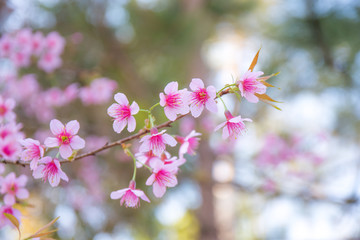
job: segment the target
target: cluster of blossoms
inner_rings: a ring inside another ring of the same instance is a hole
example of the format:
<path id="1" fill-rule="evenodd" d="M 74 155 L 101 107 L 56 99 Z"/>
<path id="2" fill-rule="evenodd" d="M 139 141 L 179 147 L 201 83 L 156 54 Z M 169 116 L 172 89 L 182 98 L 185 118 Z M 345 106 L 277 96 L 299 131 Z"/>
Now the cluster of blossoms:
<path id="1" fill-rule="evenodd" d="M 44 36 L 42 32 L 38 32 L 32 33 L 32 30 L 27 28 L 20 30 L 14 34 L 5 34 L 1 37 L 0 42 L 0 57 L 10 59 L 17 68 L 28 67 L 31 63 L 31 57 L 34 56 L 38 58 L 37 67 L 49 73 L 52 72 L 56 69 L 61 66 L 62 62 L 60 55 L 62 54 L 65 44 L 65 39 L 56 32 L 51 32 L 45 36 Z"/>
<path id="2" fill-rule="evenodd" d="M 2 77 L 0 81 L 0 88 L 4 96 L 10 96 L 23 107 L 25 113 L 29 116 L 35 116 L 41 122 L 48 122 L 55 117 L 55 108 L 63 107 L 71 103 L 78 98 L 81 100 L 84 105 L 104 104 L 110 100 L 118 84 L 114 80 L 103 78 L 94 79 L 89 86 L 80 87 L 77 83 L 70 84 L 64 90 L 58 87 L 54 87 L 44 90 L 40 85 L 35 75 L 33 74 L 26 74 L 19 78 L 13 75 L 8 74 L 8 75 Z"/>
<path id="3" fill-rule="evenodd" d="M 265 93 L 267 87 L 264 79 L 258 78 L 264 73 L 260 72 L 253 72 L 249 70 L 235 83 L 226 85 L 224 88 L 217 92 L 214 86 L 205 86 L 202 80 L 198 78 L 191 79 L 190 87 L 190 91 L 185 88 L 179 90 L 178 82 L 171 82 L 166 85 L 163 92 L 159 94 L 159 102 L 153 106 L 149 110 L 141 109 L 135 101 L 130 104 L 126 96 L 122 93 L 115 94 L 114 98 L 117 103 L 112 104 L 107 111 L 109 116 L 113 118 L 113 128 L 115 132 L 120 133 L 127 127 L 128 132 L 134 131 L 136 127 L 136 121 L 134 116 L 141 111 L 147 113 L 149 117 L 149 134 L 144 136 L 140 140 L 140 145 L 135 154 L 132 154 L 128 147 L 124 146 L 125 152 L 134 159 L 134 174 L 128 188 L 118 190 L 111 193 L 111 199 L 121 199 L 120 204 L 129 207 L 138 207 L 141 199 L 150 203 L 149 199 L 142 190 L 135 188 L 136 184 L 135 180 L 136 172 L 136 168 L 145 166 L 151 173 L 145 184 L 152 187 L 154 196 L 160 198 L 165 194 L 167 187 L 173 187 L 177 185 L 177 175 L 180 166 L 186 162 L 184 154 L 195 154 L 195 150 L 199 142 L 199 137 L 201 134 L 193 130 L 186 137 L 178 136 L 170 136 L 165 130 L 159 131 L 154 124 L 154 118 L 151 112 L 153 108 L 159 105 L 163 107 L 165 116 L 171 121 L 175 121 L 180 116 L 190 114 L 195 118 L 199 117 L 205 109 L 213 113 L 218 112 L 217 98 L 224 104 L 226 121 L 217 126 L 215 130 L 223 129 L 222 135 L 224 139 L 231 138 L 236 138 L 247 130 L 244 121 L 251 121 L 251 119 L 243 118 L 240 116 L 234 117 L 227 109 L 221 98 L 225 91 L 228 93 L 238 92 L 245 98 L 251 102 L 256 102 L 260 99 L 271 99 Z M 174 147 L 180 142 L 178 156 L 172 156 L 167 150 L 167 146 Z"/>

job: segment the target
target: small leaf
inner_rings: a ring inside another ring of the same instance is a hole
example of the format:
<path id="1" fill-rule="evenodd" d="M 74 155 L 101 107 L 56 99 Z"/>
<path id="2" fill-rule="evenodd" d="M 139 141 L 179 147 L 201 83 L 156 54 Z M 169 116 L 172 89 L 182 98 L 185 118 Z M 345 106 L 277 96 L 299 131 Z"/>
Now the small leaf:
<path id="1" fill-rule="evenodd" d="M 16 227 L 19 233 L 19 240 L 21 239 L 21 233 L 19 228 L 19 224 L 20 225 L 18 220 L 15 216 L 11 215 L 13 214 L 3 213 L 4 216 L 10 220 L 12 224 Z"/>
<path id="2" fill-rule="evenodd" d="M 252 62 L 249 68 L 250 71 L 253 71 L 254 68 L 257 63 L 260 50 L 262 49 L 260 48 L 252 61 Z"/>
<path id="3" fill-rule="evenodd" d="M 72 160 L 73 162 L 78 152 L 78 150 L 73 150 L 73 151 L 72 155 L 68 158 L 68 161 L 72 162 Z"/>
<path id="4" fill-rule="evenodd" d="M 267 104 L 268 104 L 278 110 L 282 111 L 282 109 L 273 104 L 272 103 L 267 101 L 262 101 Z"/>
<path id="5" fill-rule="evenodd" d="M 60 217 L 58 217 L 54 219 L 42 227 L 32 235 L 25 239 L 27 239 L 34 238 L 40 236 L 37 234 L 39 234 L 46 229 L 52 226 Z"/>
<path id="6" fill-rule="evenodd" d="M 256 95 L 259 99 L 268 101 L 273 102 L 282 103 L 280 102 L 275 100 L 270 97 L 266 94 L 259 94 L 255 93 L 255 97 Z"/>
<path id="7" fill-rule="evenodd" d="M 46 236 L 54 233 L 59 230 L 57 229 L 56 229 L 46 232 L 36 234 L 29 237 L 26 239 L 30 239 L 33 238 Z"/>

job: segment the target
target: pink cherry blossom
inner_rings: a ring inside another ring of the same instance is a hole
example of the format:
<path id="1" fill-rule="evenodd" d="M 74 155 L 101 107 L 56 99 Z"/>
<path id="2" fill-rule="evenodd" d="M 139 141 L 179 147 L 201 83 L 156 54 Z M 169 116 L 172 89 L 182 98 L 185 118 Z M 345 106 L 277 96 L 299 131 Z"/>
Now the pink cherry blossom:
<path id="1" fill-rule="evenodd" d="M 157 128 L 152 128 L 149 135 L 144 136 L 140 141 L 142 144 L 140 147 L 140 152 L 147 152 L 151 150 L 156 156 L 160 156 L 165 150 L 166 146 L 166 144 L 171 146 L 174 147 L 177 143 L 175 139 L 171 136 L 170 135 L 165 133 L 167 131 L 165 130 L 158 132 Z"/>
<path id="2" fill-rule="evenodd" d="M 160 93 L 160 105 L 165 108 L 164 109 L 165 114 L 169 120 L 173 121 L 177 118 L 177 114 L 187 114 L 189 111 L 188 100 L 189 102 L 189 93 L 186 88 L 181 90 L 178 90 L 178 83 L 176 82 L 171 82 L 166 85 L 166 86 L 164 90 L 164 93 Z"/>
<path id="3" fill-rule="evenodd" d="M 254 95 L 257 94 L 264 94 L 266 91 L 266 87 L 261 81 L 257 80 L 258 77 L 264 74 L 264 73 L 260 71 L 256 72 L 251 72 L 249 69 L 237 82 L 238 86 L 242 96 L 246 98 L 249 102 L 256 103 L 259 101 L 258 97 Z"/>
<path id="4" fill-rule="evenodd" d="M 1 37 L 0 42 L 0 57 L 9 57 L 14 47 L 13 41 L 11 37 L 7 34 L 5 34 Z"/>
<path id="5" fill-rule="evenodd" d="M 135 158 L 139 161 L 136 162 L 136 166 L 139 168 L 143 166 L 143 165 L 147 165 L 149 166 L 151 161 L 157 158 L 152 151 L 151 149 L 150 151 L 144 152 L 139 152 L 135 154 Z"/>
<path id="6" fill-rule="evenodd" d="M 122 93 L 117 93 L 114 97 L 115 101 L 119 103 L 119 104 L 113 103 L 107 110 L 108 115 L 114 118 L 113 127 L 114 131 L 118 133 L 119 133 L 124 129 L 126 125 L 128 125 L 127 130 L 130 132 L 134 131 L 136 127 L 136 121 L 134 117 L 132 116 L 139 112 L 139 108 L 138 104 L 134 101 L 130 106 L 129 102 L 126 96 Z"/>
<path id="7" fill-rule="evenodd" d="M 135 181 L 131 180 L 129 186 L 129 188 L 122 189 L 120 190 L 114 191 L 110 194 L 111 199 L 121 199 L 120 202 L 121 205 L 125 204 L 126 207 L 130 207 L 135 208 L 139 207 L 140 203 L 139 198 L 147 202 L 151 202 L 150 201 L 143 191 L 138 189 L 135 189 L 135 185 L 136 185 Z"/>
<path id="8" fill-rule="evenodd" d="M 4 99 L 0 94 L 0 123 L 4 121 L 12 121 L 14 120 L 16 116 L 13 110 L 15 106 L 15 102 L 14 100 L 9 98 L 8 99 Z"/>
<path id="9" fill-rule="evenodd" d="M 229 137 L 236 138 L 240 135 L 244 133 L 247 130 L 243 121 L 248 121 L 252 122 L 252 120 L 247 118 L 243 119 L 242 120 L 241 116 L 233 117 L 231 113 L 229 111 L 225 111 L 226 121 L 220 124 L 216 127 L 214 131 L 216 131 L 220 129 L 221 128 L 223 128 L 222 137 L 224 139 L 225 139 Z"/>
<path id="10" fill-rule="evenodd" d="M 190 84 L 191 91 L 192 90 L 193 91 L 190 95 L 190 107 L 191 113 L 195 118 L 199 117 L 205 107 L 210 111 L 216 113 L 217 111 L 217 107 L 215 99 L 216 97 L 216 90 L 214 86 L 208 86 L 206 89 L 202 80 L 198 78 L 193 78 Z"/>
<path id="11" fill-rule="evenodd" d="M 13 226 L 13 224 L 11 222 L 4 214 L 5 213 L 13 215 L 20 223 L 21 214 L 20 211 L 12 207 L 12 206 L 5 205 L 0 207 L 0 229 L 5 226 L 8 225 Z"/>
<path id="12" fill-rule="evenodd" d="M 32 54 L 36 55 L 34 56 L 39 56 L 43 50 L 44 46 L 44 37 L 42 32 L 37 32 L 33 34 L 32 39 L 31 45 L 32 49 Z"/>
<path id="13" fill-rule="evenodd" d="M 147 179 L 146 184 L 147 185 L 153 185 L 153 191 L 154 195 L 158 198 L 160 198 L 164 195 L 166 191 L 166 187 L 173 187 L 177 185 L 177 179 L 175 175 L 177 173 L 178 167 L 176 164 L 166 164 L 163 162 L 159 160 L 160 161 L 153 161 L 152 164 L 153 172 L 151 176 Z"/>
<path id="14" fill-rule="evenodd" d="M 50 129 L 52 133 L 57 137 L 48 137 L 45 141 L 45 145 L 50 148 L 55 147 L 59 147 L 59 151 L 61 156 L 65 159 L 69 158 L 73 154 L 73 149 L 77 150 L 81 149 L 85 147 L 85 141 L 77 135 L 80 127 L 79 122 L 75 120 L 70 121 L 64 126 L 58 119 L 53 119 L 50 123 Z"/>
<path id="15" fill-rule="evenodd" d="M 46 37 L 44 41 L 45 41 L 44 46 L 47 52 L 50 52 L 56 55 L 60 55 L 63 51 L 65 45 L 65 41 L 63 37 L 57 32 L 50 32 Z"/>
<path id="16" fill-rule="evenodd" d="M 25 199 L 29 197 L 29 193 L 27 189 L 24 188 L 26 184 L 28 178 L 24 175 L 22 175 L 17 178 L 14 172 L 11 172 L 2 180 L 1 185 L 1 194 L 5 194 L 4 199 L 4 203 L 7 205 L 12 205 L 16 203 L 16 197 L 19 199 Z"/>
<path id="17" fill-rule="evenodd" d="M 38 160 L 44 156 L 44 148 L 40 143 L 39 141 L 29 138 L 26 139 L 19 142 L 25 147 L 25 150 L 22 152 L 21 159 L 25 161 L 31 161 L 30 165 L 30 169 L 33 170 L 37 167 Z"/>
<path id="18" fill-rule="evenodd" d="M 194 130 L 192 130 L 186 137 L 176 136 L 176 140 L 181 144 L 179 151 L 179 155 L 182 156 L 185 154 L 195 155 L 195 149 L 198 147 L 199 143 L 199 138 L 196 137 L 201 135 L 201 133 L 198 133 Z"/>
<path id="19" fill-rule="evenodd" d="M 64 179 L 62 180 L 67 181 L 69 180 L 66 174 L 62 171 L 61 166 L 59 160 L 55 158 L 53 160 L 51 157 L 47 156 L 41 159 L 40 159 L 39 163 L 41 163 L 33 172 L 33 177 L 36 179 L 42 178 L 45 183 L 47 179 L 52 187 L 56 187 L 60 183 L 60 179 Z"/>

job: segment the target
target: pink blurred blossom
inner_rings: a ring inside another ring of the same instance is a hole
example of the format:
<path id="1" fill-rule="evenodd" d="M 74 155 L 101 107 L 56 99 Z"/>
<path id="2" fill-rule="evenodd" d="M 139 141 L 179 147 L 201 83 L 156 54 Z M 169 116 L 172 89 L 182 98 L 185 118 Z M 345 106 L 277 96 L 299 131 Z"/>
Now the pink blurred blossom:
<path id="1" fill-rule="evenodd" d="M 27 181 L 27 177 L 24 175 L 22 175 L 17 178 L 14 172 L 10 172 L 1 182 L 1 194 L 5 194 L 4 199 L 4 203 L 7 205 L 14 205 L 16 202 L 16 198 L 21 199 L 25 199 L 29 197 L 29 193 L 27 189 L 23 187 L 25 187 Z"/>
<path id="2" fill-rule="evenodd" d="M 9 98 L 8 99 L 4 99 L 0 94 L 0 123 L 6 121 L 12 121 L 14 120 L 16 116 L 13 110 L 15 106 L 15 102 L 14 100 Z"/>
<path id="3" fill-rule="evenodd" d="M 113 93 L 117 87 L 117 83 L 113 80 L 111 80 L 107 78 L 100 78 L 98 79 L 94 79 L 90 85 L 90 86 L 85 87 L 81 88 L 79 94 L 80 98 L 84 105 L 90 105 L 103 104 L 109 101 L 112 97 Z"/>
<path id="4" fill-rule="evenodd" d="M 177 136 L 175 137 L 177 141 L 181 144 L 179 151 L 179 156 L 183 156 L 185 154 L 195 155 L 195 150 L 198 146 L 199 144 L 199 140 L 198 136 L 202 135 L 200 134 L 202 133 L 198 133 L 194 130 L 193 130 L 185 137 Z"/>
<path id="5" fill-rule="evenodd" d="M 21 215 L 20 211 L 16 209 L 11 206 L 10 206 L 5 205 L 0 207 L 0 229 L 5 226 L 7 225 L 11 226 L 15 227 L 14 226 L 11 222 L 4 214 L 5 213 L 13 215 L 20 223 L 21 219 Z"/>

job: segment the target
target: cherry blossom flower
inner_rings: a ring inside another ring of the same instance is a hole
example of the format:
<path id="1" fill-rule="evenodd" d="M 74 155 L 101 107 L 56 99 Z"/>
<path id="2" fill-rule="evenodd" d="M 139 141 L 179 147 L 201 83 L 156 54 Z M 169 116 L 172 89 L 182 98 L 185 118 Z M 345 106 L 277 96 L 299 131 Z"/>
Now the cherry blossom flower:
<path id="1" fill-rule="evenodd" d="M 216 131 L 220 129 L 221 128 L 223 128 L 222 137 L 224 139 L 225 139 L 229 137 L 236 138 L 240 135 L 244 133 L 247 130 L 243 121 L 248 121 L 252 122 L 252 120 L 247 118 L 243 119 L 242 120 L 241 116 L 233 117 L 231 113 L 229 111 L 225 111 L 226 121 L 220 124 L 216 127 L 214 131 Z"/>
<path id="2" fill-rule="evenodd" d="M 45 141 L 45 145 L 50 148 L 55 147 L 59 147 L 59 151 L 61 156 L 66 159 L 70 157 L 73 153 L 73 149 L 77 150 L 81 149 L 85 147 L 85 141 L 77 135 L 80 127 L 79 122 L 75 120 L 70 121 L 64 126 L 58 119 L 53 119 L 50 123 L 50 129 L 52 133 L 57 137 L 48 137 Z"/>
<path id="3" fill-rule="evenodd" d="M 17 139 L 13 137 L 9 138 L 8 138 L 3 141 L 0 142 L 0 156 L 2 156 L 5 160 L 16 161 L 21 153 L 21 149 L 22 151 L 20 144 L 19 144 Z"/>
<path id="4" fill-rule="evenodd" d="M 144 152 L 139 152 L 135 154 L 135 158 L 139 161 L 136 162 L 136 166 L 139 168 L 143 166 L 143 165 L 147 165 L 149 166 L 151 161 L 158 158 L 153 152 L 151 149 L 150 151 Z"/>
<path id="5" fill-rule="evenodd" d="M 206 89 L 202 80 L 198 78 L 193 78 L 190 84 L 190 88 L 194 92 L 190 93 L 190 107 L 191 113 L 195 118 L 199 117 L 205 107 L 210 111 L 216 113 L 217 111 L 217 107 L 215 99 L 216 97 L 216 90 L 214 86 L 208 86 Z"/>
<path id="6" fill-rule="evenodd" d="M 14 46 L 12 38 L 7 34 L 5 34 L 1 37 L 0 42 L 0 56 L 3 57 L 8 57 L 12 51 Z"/>
<path id="7" fill-rule="evenodd" d="M 189 93 L 186 88 L 181 90 L 178 90 L 178 83 L 176 82 L 171 82 L 166 85 L 166 86 L 164 90 L 164 93 L 160 93 L 160 105 L 165 108 L 164 109 L 165 114 L 169 120 L 173 121 L 177 118 L 177 114 L 187 114 L 189 111 L 188 100 L 189 102 Z"/>
<path id="8" fill-rule="evenodd" d="M 46 42 L 44 44 L 47 52 L 50 52 L 57 55 L 60 55 L 63 51 L 65 45 L 65 41 L 63 37 L 57 32 L 50 32 L 46 37 L 44 41 Z"/>
<path id="9" fill-rule="evenodd" d="M 260 71 L 256 72 L 251 72 L 249 69 L 237 82 L 238 86 L 241 93 L 242 97 L 245 97 L 249 102 L 256 103 L 259 101 L 258 97 L 254 94 L 264 94 L 266 91 L 266 87 L 261 81 L 257 80 L 258 77 L 264 74 L 264 73 Z"/>
<path id="10" fill-rule="evenodd" d="M 165 133 L 167 131 L 163 129 L 160 133 L 156 128 L 152 128 L 150 131 L 150 135 L 146 135 L 139 141 L 143 143 L 142 144 L 139 148 L 140 152 L 147 152 L 151 150 L 156 156 L 160 156 L 165 150 L 166 146 L 166 144 L 171 146 L 174 147 L 177 143 L 175 139 L 171 136 L 170 135 Z"/>
<path id="11" fill-rule="evenodd" d="M 179 151 L 179 155 L 182 156 L 185 154 L 195 155 L 195 150 L 198 146 L 199 142 L 199 138 L 196 137 L 201 135 L 201 133 L 198 133 L 194 130 L 192 130 L 186 137 L 176 136 L 176 140 L 181 144 Z"/>
<path id="12" fill-rule="evenodd" d="M 114 97 L 115 101 L 119 103 L 119 104 L 113 103 L 107 110 L 108 115 L 114 118 L 113 128 L 115 132 L 119 133 L 124 129 L 126 125 L 128 125 L 127 130 L 130 132 L 134 131 L 136 127 L 136 119 L 132 116 L 136 114 L 139 112 L 139 108 L 138 104 L 134 101 L 130 106 L 129 102 L 126 96 L 122 93 L 117 93 Z"/>
<path id="13" fill-rule="evenodd" d="M 154 195 L 158 198 L 160 198 L 164 195 L 166 191 L 166 187 L 173 187 L 177 185 L 177 179 L 175 175 L 177 173 L 178 167 L 176 164 L 166 164 L 163 162 L 159 160 L 160 161 L 153 161 L 152 164 L 153 172 L 151 176 L 147 179 L 146 184 L 147 185 L 153 185 L 153 191 Z"/>
<path id="14" fill-rule="evenodd" d="M 24 175 L 22 175 L 17 178 L 14 172 L 11 172 L 2 180 L 1 185 L 1 194 L 5 194 L 4 199 L 4 203 L 7 205 L 14 205 L 16 202 L 16 197 L 19 199 L 25 199 L 29 197 L 29 191 L 23 187 L 25 186 L 27 181 L 27 177 Z"/>
<path id="15" fill-rule="evenodd" d="M 11 222 L 4 214 L 5 213 L 13 215 L 20 223 L 21 214 L 20 211 L 12 207 L 12 206 L 5 205 L 0 207 L 0 229 L 5 226 L 8 225 L 13 226 L 13 224 Z"/>
<path id="16" fill-rule="evenodd" d="M 32 54 L 36 55 L 34 56 L 39 56 L 43 50 L 44 46 L 44 37 L 42 32 L 37 32 L 33 34 L 32 39 L 31 48 L 32 46 Z"/>
<path id="17" fill-rule="evenodd" d="M 49 51 L 42 54 L 38 62 L 38 67 L 48 73 L 50 73 L 54 71 L 54 70 L 62 65 L 62 59 L 55 53 Z"/>
<path id="18" fill-rule="evenodd" d="M 55 158 L 53 160 L 51 157 L 47 156 L 41 159 L 40 159 L 39 163 L 41 163 L 33 172 L 33 177 L 36 179 L 42 178 L 45 183 L 47 179 L 52 187 L 56 187 L 60 183 L 60 179 L 64 179 L 62 180 L 67 181 L 69 180 L 67 175 L 62 171 L 61 166 L 59 160 Z"/>
<path id="19" fill-rule="evenodd" d="M 8 99 L 4 99 L 1 95 L 0 97 L 0 123 L 4 121 L 12 121 L 14 120 L 16 116 L 14 112 L 11 110 L 13 110 L 15 106 L 15 102 L 14 100 L 9 98 Z"/>
<path id="20" fill-rule="evenodd" d="M 135 185 L 136 185 L 135 181 L 131 180 L 129 186 L 129 188 L 122 189 L 115 191 L 114 191 L 110 194 L 111 199 L 121 199 L 120 201 L 120 205 L 123 205 L 125 202 L 125 206 L 135 208 L 139 207 L 140 203 L 139 198 L 147 202 L 151 202 L 150 201 L 143 191 L 138 189 L 135 189 Z"/>
<path id="21" fill-rule="evenodd" d="M 40 143 L 39 141 L 29 138 L 26 139 L 19 142 L 25 147 L 25 150 L 22 152 L 21 159 L 25 161 L 31 161 L 30 165 L 30 169 L 33 170 L 37 167 L 38 160 L 44 156 L 44 148 Z"/>

